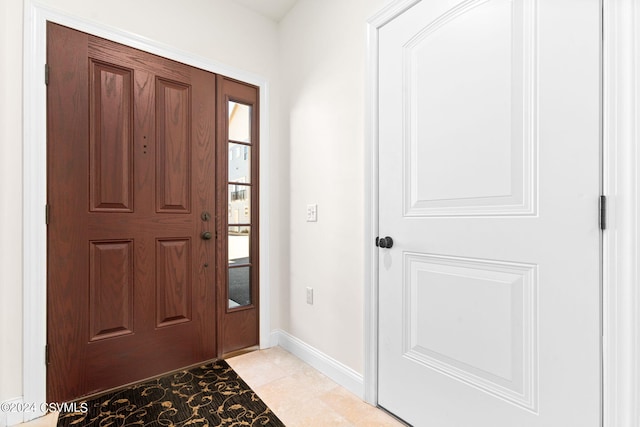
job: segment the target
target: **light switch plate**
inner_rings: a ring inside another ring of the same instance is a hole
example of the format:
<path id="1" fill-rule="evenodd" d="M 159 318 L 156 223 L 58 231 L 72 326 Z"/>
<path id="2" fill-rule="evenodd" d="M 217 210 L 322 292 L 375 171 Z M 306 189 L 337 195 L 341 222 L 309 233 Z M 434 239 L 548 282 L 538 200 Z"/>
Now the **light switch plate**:
<path id="1" fill-rule="evenodd" d="M 317 222 L 317 204 L 308 204 L 307 206 L 307 210 L 306 221 L 309 222 Z"/>

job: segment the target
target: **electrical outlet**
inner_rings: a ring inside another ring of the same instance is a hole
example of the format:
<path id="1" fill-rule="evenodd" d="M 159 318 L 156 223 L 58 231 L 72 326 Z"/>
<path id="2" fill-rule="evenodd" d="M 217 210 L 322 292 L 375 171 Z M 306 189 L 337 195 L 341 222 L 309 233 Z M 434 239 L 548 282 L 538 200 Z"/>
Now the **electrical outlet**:
<path id="1" fill-rule="evenodd" d="M 307 207 L 306 221 L 309 222 L 317 222 L 317 204 L 308 204 Z"/>
<path id="2" fill-rule="evenodd" d="M 306 290 L 306 296 L 307 304 L 313 305 L 313 288 L 309 287 L 307 287 Z"/>

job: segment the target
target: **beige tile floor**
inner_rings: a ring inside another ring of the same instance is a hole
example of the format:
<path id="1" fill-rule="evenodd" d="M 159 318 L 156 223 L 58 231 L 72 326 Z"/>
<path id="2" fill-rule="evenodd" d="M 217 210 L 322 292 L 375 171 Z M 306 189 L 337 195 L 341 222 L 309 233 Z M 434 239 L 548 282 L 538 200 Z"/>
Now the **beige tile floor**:
<path id="1" fill-rule="evenodd" d="M 275 413 L 287 427 L 313 427 L 318 426 L 345 427 L 349 426 L 384 427 L 398 427 L 403 425 L 384 412 L 364 402 L 360 399 L 296 357 L 279 347 L 275 347 L 267 350 L 256 351 L 231 358 L 226 360 L 232 367 Z M 20 426 L 32 427 L 55 427 L 58 415 L 54 413 Z"/>
<path id="2" fill-rule="evenodd" d="M 231 366 L 274 412 L 287 427 L 301 426 L 308 427 L 344 426 L 391 427 L 403 425 L 384 412 L 364 402 L 360 399 L 296 357 L 279 347 L 245 354 L 227 360 Z"/>

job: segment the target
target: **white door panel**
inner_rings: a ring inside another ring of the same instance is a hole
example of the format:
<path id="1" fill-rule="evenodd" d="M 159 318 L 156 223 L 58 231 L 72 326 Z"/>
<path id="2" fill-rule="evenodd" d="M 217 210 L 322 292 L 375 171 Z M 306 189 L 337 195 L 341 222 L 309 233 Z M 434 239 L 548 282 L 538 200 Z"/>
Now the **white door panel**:
<path id="1" fill-rule="evenodd" d="M 379 404 L 415 426 L 555 427 L 600 425 L 600 258 L 597 207 L 600 185 L 599 158 L 599 70 L 600 6 L 598 0 L 423 0 L 380 29 L 379 82 L 380 234 L 393 236 L 394 247 L 380 250 Z"/>

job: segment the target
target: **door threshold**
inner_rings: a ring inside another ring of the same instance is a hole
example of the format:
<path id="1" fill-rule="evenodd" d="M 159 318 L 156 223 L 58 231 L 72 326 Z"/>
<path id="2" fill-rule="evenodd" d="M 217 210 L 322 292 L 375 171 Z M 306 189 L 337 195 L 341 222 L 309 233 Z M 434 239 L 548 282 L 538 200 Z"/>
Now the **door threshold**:
<path id="1" fill-rule="evenodd" d="M 186 366 L 173 370 L 165 372 L 149 377 L 122 385 L 88 394 L 71 400 L 69 403 L 77 402 L 81 402 L 101 397 L 110 393 L 129 388 L 150 381 L 176 373 L 185 371 L 220 360 L 222 358 L 214 358 Z"/>
<path id="2" fill-rule="evenodd" d="M 391 417 L 399 423 L 403 425 L 408 427 L 412 427 L 412 425 L 408 423 L 383 407 L 379 405 L 375 406 L 380 410 L 387 414 L 387 415 Z"/>
<path id="3" fill-rule="evenodd" d="M 223 354 L 220 358 L 221 359 L 225 360 L 230 358 L 257 351 L 260 349 L 258 345 L 254 345 L 256 346 L 253 346 L 242 349 L 237 350 Z"/>

